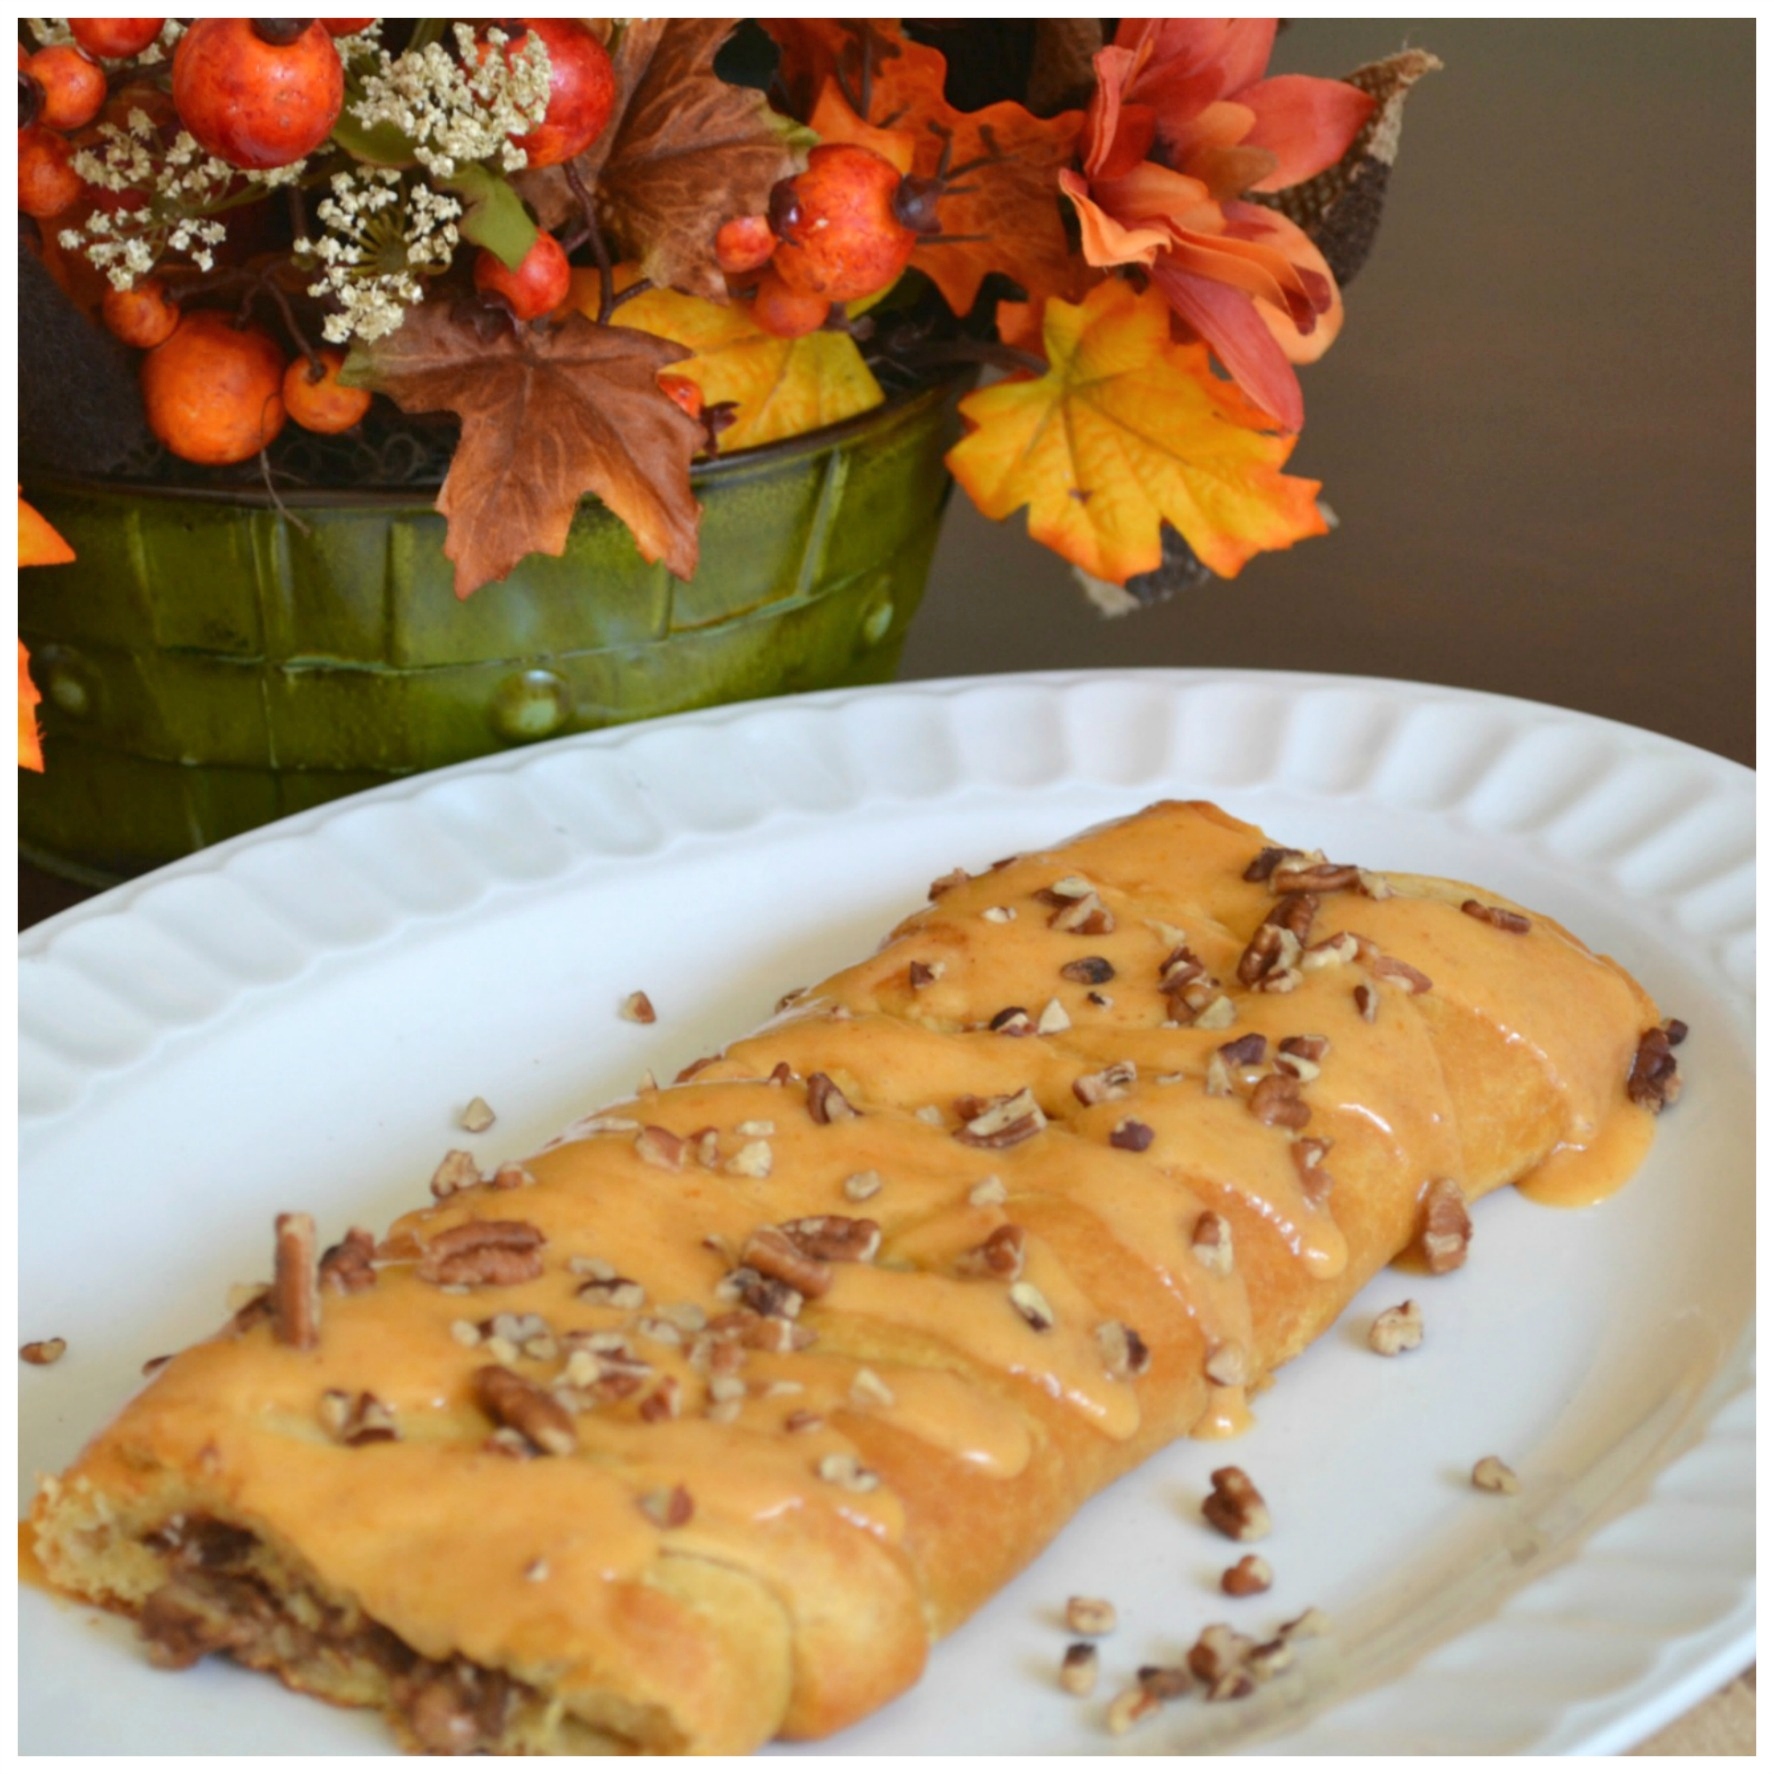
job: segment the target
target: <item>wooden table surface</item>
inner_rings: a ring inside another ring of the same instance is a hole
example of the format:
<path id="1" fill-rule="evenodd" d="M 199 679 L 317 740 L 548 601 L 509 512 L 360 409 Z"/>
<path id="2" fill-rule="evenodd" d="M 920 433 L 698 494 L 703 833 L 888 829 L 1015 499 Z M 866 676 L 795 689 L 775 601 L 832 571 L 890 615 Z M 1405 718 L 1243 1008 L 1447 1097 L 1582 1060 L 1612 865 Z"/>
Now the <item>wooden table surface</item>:
<path id="1" fill-rule="evenodd" d="M 1625 720 L 1751 764 L 1754 708 L 1754 26 L 1751 22 L 1493 21 L 1300 21 L 1281 37 L 1278 69 L 1337 74 L 1409 43 L 1436 51 L 1447 65 L 1412 97 L 1379 249 L 1348 293 L 1346 331 L 1326 360 L 1304 372 L 1308 421 L 1292 467 L 1320 479 L 1341 526 L 1332 536 L 1256 562 L 1239 578 L 1115 622 L 1097 616 L 1056 559 L 1029 542 L 1019 520 L 992 526 L 956 499 L 903 670 L 911 678 L 1032 669 L 1153 665 L 1302 669 L 1426 680 L 1523 696 Z M 19 922 L 28 925 L 87 895 L 21 864 Z"/>

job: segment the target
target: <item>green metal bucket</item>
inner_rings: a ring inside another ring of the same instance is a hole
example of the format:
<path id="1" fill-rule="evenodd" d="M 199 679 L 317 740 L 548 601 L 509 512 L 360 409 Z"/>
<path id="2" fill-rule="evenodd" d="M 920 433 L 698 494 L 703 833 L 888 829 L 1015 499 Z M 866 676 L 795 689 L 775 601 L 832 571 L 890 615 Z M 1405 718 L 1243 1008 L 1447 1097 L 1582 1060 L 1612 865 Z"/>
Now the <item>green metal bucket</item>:
<path id="1" fill-rule="evenodd" d="M 458 602 L 429 490 L 291 492 L 279 510 L 267 496 L 28 476 L 24 492 L 77 551 L 74 564 L 20 573 L 20 626 L 41 691 L 46 773 L 20 772 L 20 853 L 49 870 L 98 884 L 133 875 L 289 813 L 383 782 L 522 743 L 718 703 L 891 679 L 925 582 L 950 484 L 941 460 L 955 433 L 955 381 L 891 401 L 841 426 L 697 466 L 692 483 L 704 509 L 699 572 L 688 584 L 641 560 L 624 526 L 598 501 L 581 505 L 561 558 L 530 556 L 507 579 Z"/>

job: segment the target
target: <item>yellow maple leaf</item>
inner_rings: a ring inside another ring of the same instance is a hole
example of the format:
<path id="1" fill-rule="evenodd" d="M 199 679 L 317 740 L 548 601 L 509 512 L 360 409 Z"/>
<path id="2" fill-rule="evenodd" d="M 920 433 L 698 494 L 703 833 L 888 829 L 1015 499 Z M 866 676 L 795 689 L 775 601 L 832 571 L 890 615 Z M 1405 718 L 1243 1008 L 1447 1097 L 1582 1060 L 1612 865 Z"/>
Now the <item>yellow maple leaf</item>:
<path id="1" fill-rule="evenodd" d="M 1112 278 L 1091 290 L 1080 305 L 1050 299 L 1042 315 L 1047 374 L 996 384 L 966 397 L 960 411 L 974 429 L 948 455 L 949 468 L 986 516 L 1001 520 L 1027 505 L 1029 533 L 1089 573 L 1117 584 L 1161 565 L 1161 523 L 1168 521 L 1213 572 L 1231 578 L 1255 554 L 1326 532 L 1316 501 L 1320 483 L 1280 473 L 1297 440 L 1264 428 L 1272 424 L 1229 384 L 1213 376 L 1206 347 L 1172 341 L 1168 306 L 1161 294 Z"/>
<path id="2" fill-rule="evenodd" d="M 19 493 L 18 502 L 18 555 L 19 567 L 64 564 L 76 558 L 68 543 Z M 42 746 L 35 713 L 42 696 L 30 678 L 28 650 L 21 638 L 18 643 L 18 766 L 38 772 L 45 770 Z"/>
<path id="3" fill-rule="evenodd" d="M 722 453 L 794 436 L 846 419 L 880 404 L 885 397 L 852 338 L 838 331 L 818 331 L 794 340 L 781 339 L 758 327 L 747 303 L 736 301 L 723 305 L 671 290 L 651 290 L 623 304 L 614 317 L 615 325 L 636 327 L 684 346 L 695 355 L 670 366 L 670 373 L 697 382 L 708 405 L 731 401 L 736 409 L 735 423 L 720 435 Z M 583 283 L 576 273 L 574 298 L 597 310 L 596 274 Z"/>

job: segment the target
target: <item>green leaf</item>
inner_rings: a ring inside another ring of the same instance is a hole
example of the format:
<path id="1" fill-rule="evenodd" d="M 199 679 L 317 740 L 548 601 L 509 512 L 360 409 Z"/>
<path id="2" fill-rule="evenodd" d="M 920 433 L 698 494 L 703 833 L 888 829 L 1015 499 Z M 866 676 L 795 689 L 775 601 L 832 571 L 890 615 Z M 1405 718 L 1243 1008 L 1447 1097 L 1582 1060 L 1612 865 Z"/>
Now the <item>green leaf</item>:
<path id="1" fill-rule="evenodd" d="M 412 139 L 396 125 L 387 120 L 368 127 L 355 117 L 348 102 L 336 118 L 331 139 L 355 159 L 368 165 L 403 169 L 417 164 Z"/>
<path id="2" fill-rule="evenodd" d="M 514 188 L 506 180 L 478 163 L 462 167 L 442 184 L 463 198 L 468 208 L 458 228 L 464 238 L 496 255 L 510 270 L 516 271 L 536 241 L 538 228 Z"/>

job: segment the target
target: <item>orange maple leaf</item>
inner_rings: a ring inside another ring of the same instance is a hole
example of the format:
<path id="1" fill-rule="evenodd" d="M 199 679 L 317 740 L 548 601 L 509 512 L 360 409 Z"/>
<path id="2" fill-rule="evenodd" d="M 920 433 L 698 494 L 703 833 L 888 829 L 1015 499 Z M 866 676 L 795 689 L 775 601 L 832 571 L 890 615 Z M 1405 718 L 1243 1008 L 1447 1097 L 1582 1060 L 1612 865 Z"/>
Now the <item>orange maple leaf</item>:
<path id="1" fill-rule="evenodd" d="M 974 429 L 948 454 L 948 466 L 985 515 L 1000 520 L 1027 505 L 1029 534 L 1096 577 L 1119 584 L 1162 563 L 1162 524 L 1169 521 L 1203 562 L 1221 577 L 1233 577 L 1253 555 L 1326 531 L 1316 500 L 1320 483 L 1280 473 L 1297 439 L 1264 429 L 1272 423 L 1230 384 L 1213 375 L 1205 346 L 1173 342 L 1168 307 L 1161 295 L 1115 278 L 1094 288 L 1080 305 L 1050 299 L 1043 314 L 1046 375 L 1003 382 L 966 397 L 960 409 Z"/>
<path id="2" fill-rule="evenodd" d="M 75 560 L 74 550 L 44 517 L 23 498 L 21 490 L 18 500 L 19 567 L 63 564 Z M 42 744 L 35 713 L 42 696 L 29 675 L 29 652 L 21 638 L 18 642 L 18 766 L 41 773 L 45 768 Z"/>
<path id="3" fill-rule="evenodd" d="M 905 38 L 896 21 L 771 20 L 764 24 L 783 52 L 779 76 L 823 140 L 848 140 L 873 149 L 922 180 L 947 176 L 953 181 L 937 200 L 936 215 L 946 238 L 917 246 L 911 263 L 930 277 L 956 314 L 970 312 L 985 275 L 995 270 L 1011 278 L 1033 299 L 1076 292 L 1076 271 L 1058 202 L 1059 172 L 1073 161 L 1083 120 L 1081 111 L 1041 120 L 1015 101 L 1002 101 L 973 113 L 957 111 L 943 97 L 947 63 L 941 52 Z"/>

